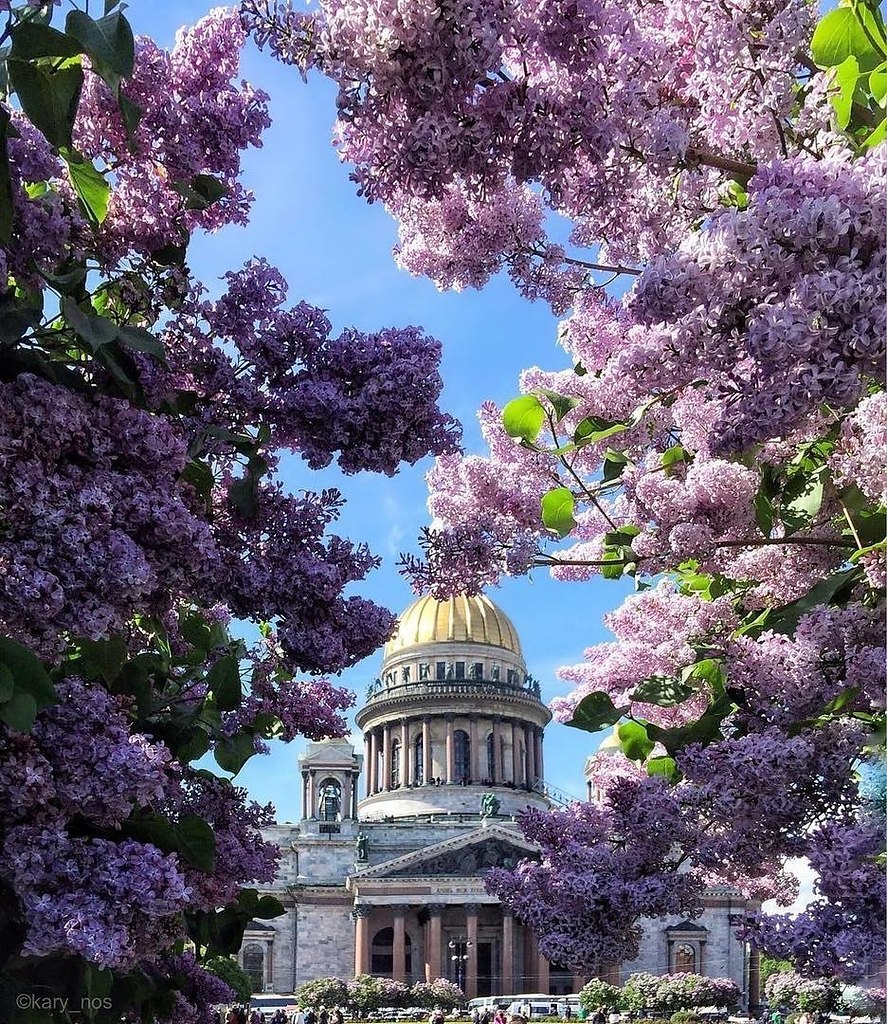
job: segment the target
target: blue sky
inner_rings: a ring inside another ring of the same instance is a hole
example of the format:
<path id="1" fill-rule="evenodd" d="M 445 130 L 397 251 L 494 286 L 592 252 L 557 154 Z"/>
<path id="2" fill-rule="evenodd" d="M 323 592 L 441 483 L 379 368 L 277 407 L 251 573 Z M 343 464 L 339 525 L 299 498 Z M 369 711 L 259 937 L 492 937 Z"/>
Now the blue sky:
<path id="1" fill-rule="evenodd" d="M 483 452 L 474 413 L 485 399 L 503 404 L 517 393 L 517 377 L 525 366 L 564 367 L 564 353 L 555 344 L 556 320 L 546 306 L 521 300 L 507 279 L 495 279 L 482 292 L 438 293 L 432 283 L 397 270 L 391 255 L 397 229 L 383 209 L 359 199 L 329 140 L 335 111 L 333 87 L 315 74 L 305 86 L 297 72 L 250 47 L 244 58 L 243 77 L 270 94 L 273 123 L 262 149 L 246 154 L 244 182 L 256 195 L 250 226 L 196 239 L 189 258 L 194 272 L 216 291 L 219 276 L 254 256 L 264 256 L 281 269 L 289 284 L 292 303 L 304 299 L 327 309 L 333 326 L 377 330 L 386 326 L 419 325 L 443 342 L 444 408 L 463 422 L 467 451 Z M 290 488 L 340 486 L 348 501 L 337 532 L 368 543 L 384 562 L 357 590 L 397 612 L 407 606 L 413 594 L 394 566 L 400 551 L 415 550 L 418 531 L 428 521 L 423 477 L 429 463 L 405 468 L 394 478 L 366 474 L 345 478 L 333 470 L 312 474 L 295 458 L 285 460 L 281 475 Z M 541 682 L 545 700 L 565 691 L 555 676 L 557 666 L 580 661 L 584 647 L 610 638 L 600 621 L 604 612 L 620 603 L 629 586 L 600 580 L 589 584 L 556 583 L 539 571 L 530 579 L 510 580 L 489 595 L 511 616 L 520 634 L 529 669 Z M 296 760 L 302 744 L 277 745 L 270 756 L 251 760 L 238 779 L 256 799 L 275 803 L 280 821 L 299 817 Z M 584 793 L 582 762 L 601 739 L 552 723 L 546 733 L 546 776 L 550 783 L 577 796 Z M 171 47 L 177 27 L 194 22 L 214 5 L 198 0 L 131 0 L 127 14 L 136 32 L 153 36 L 160 44 Z M 342 681 L 362 697 L 367 683 L 378 674 L 378 654 L 343 674 Z"/>

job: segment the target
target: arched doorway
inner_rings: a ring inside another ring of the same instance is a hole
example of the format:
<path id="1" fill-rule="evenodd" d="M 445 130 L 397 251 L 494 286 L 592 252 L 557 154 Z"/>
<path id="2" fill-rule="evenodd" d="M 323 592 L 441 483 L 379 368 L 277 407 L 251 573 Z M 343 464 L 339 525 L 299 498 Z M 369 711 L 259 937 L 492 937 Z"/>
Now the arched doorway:
<path id="1" fill-rule="evenodd" d="M 370 974 L 377 976 L 393 977 L 394 959 L 393 954 L 394 932 L 392 926 L 377 931 L 373 937 L 371 945 Z M 406 978 L 410 979 L 412 975 L 412 945 L 409 933 L 405 933 L 404 939 L 405 957 L 405 970 Z"/>
<path id="2" fill-rule="evenodd" d="M 244 946 L 242 957 L 243 970 L 249 979 L 253 992 L 260 993 L 264 991 L 265 962 L 264 949 L 262 944 L 253 942 Z"/>

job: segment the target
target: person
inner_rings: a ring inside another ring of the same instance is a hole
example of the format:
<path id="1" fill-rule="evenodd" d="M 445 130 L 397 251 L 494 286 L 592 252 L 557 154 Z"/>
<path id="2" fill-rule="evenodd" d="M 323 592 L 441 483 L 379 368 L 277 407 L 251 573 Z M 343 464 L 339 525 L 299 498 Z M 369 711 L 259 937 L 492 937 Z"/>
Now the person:
<path id="1" fill-rule="evenodd" d="M 429 1019 L 429 1024 L 445 1024 L 445 1015 L 442 1008 L 439 1006 L 435 1006 Z"/>
<path id="2" fill-rule="evenodd" d="M 571 1020 L 573 1015 L 572 1007 L 569 1003 L 565 1003 L 565 1011 L 564 1016 L 565 1020 Z"/>
<path id="3" fill-rule="evenodd" d="M 507 1018 L 505 1013 L 502 1008 L 497 1008 L 497 1009 L 493 1018 L 493 1024 L 507 1024 Z"/>
<path id="4" fill-rule="evenodd" d="M 306 1009 L 304 1015 L 304 1024 L 317 1024 L 317 1015 L 314 1009 L 310 1007 Z"/>
<path id="5" fill-rule="evenodd" d="M 342 1009 L 339 1007 L 335 1007 L 330 1015 L 330 1020 L 331 1024 L 344 1024 L 344 1015 Z"/>
<path id="6" fill-rule="evenodd" d="M 318 1017 L 318 1024 L 329 1024 L 329 1012 L 327 1008 L 323 1007 L 320 1011 Z"/>
<path id="7" fill-rule="evenodd" d="M 296 1006 L 295 1010 L 292 1013 L 290 1019 L 290 1024 L 305 1024 L 305 1016 L 304 1012 L 300 1006 Z"/>
<path id="8" fill-rule="evenodd" d="M 602 1006 L 598 1006 L 595 1011 L 592 1017 L 592 1024 L 608 1024 L 608 1016 Z"/>
<path id="9" fill-rule="evenodd" d="M 770 1024 L 783 1024 L 783 1016 L 778 1007 L 771 1012 L 770 1019 Z"/>
<path id="10" fill-rule="evenodd" d="M 355 838 L 356 852 L 358 861 L 366 861 L 368 858 L 368 837 L 361 829 Z"/>

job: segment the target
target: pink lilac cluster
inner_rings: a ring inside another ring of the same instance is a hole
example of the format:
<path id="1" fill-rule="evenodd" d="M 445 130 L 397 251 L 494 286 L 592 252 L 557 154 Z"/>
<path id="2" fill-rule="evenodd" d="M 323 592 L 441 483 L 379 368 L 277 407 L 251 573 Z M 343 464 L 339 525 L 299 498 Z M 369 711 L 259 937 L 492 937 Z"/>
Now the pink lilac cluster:
<path id="1" fill-rule="evenodd" d="M 808 975 L 852 979 L 866 976 L 874 965 L 883 963 L 887 949 L 883 926 L 887 905 L 887 889 L 878 858 L 883 849 L 883 826 L 879 821 L 863 821 L 851 824 L 823 823 L 809 838 L 807 857 L 818 876 L 814 900 L 799 914 L 752 918 L 742 928 L 742 936 L 772 956 L 792 960 L 798 970 Z"/>
<path id="2" fill-rule="evenodd" d="M 119 841 L 72 836 L 60 825 L 22 824 L 7 830 L 0 855 L 0 867 L 16 893 L 28 929 L 22 951 L 25 956 L 78 955 L 97 965 L 118 969 L 128 969 L 179 937 L 180 914 L 191 902 L 191 891 L 175 855 L 161 853 L 155 846 L 127 839 Z"/>
<path id="3" fill-rule="evenodd" d="M 355 696 L 352 692 L 332 685 L 326 679 L 291 679 L 286 669 L 285 656 L 271 634 L 259 650 L 253 652 L 250 691 L 238 709 L 225 715 L 223 719 L 223 730 L 230 735 L 251 727 L 259 716 L 270 715 L 280 723 L 280 738 L 289 742 L 300 735 L 313 740 L 347 735 L 348 729 L 347 720 L 342 713 L 354 704 Z"/>
<path id="4" fill-rule="evenodd" d="M 629 300 L 630 309 L 643 323 L 668 326 L 671 357 L 659 367 L 671 387 L 704 379 L 724 403 L 722 419 L 714 425 L 715 448 L 727 452 L 742 450 L 754 443 L 791 434 L 824 404 L 841 411 L 856 406 L 870 378 L 883 384 L 886 328 L 883 282 L 887 235 L 885 153 L 879 148 L 851 163 L 838 154 L 821 160 L 806 156 L 774 160 L 759 168 L 749 184 L 748 208 L 722 212 L 712 218 L 705 230 L 688 236 L 677 252 L 653 259 L 640 277 Z"/>
<path id="5" fill-rule="evenodd" d="M 55 685 L 59 702 L 42 709 L 30 734 L 17 734 L 0 725 L 0 813 L 6 826 L 38 820 L 63 825 L 75 817 L 103 827 L 117 828 L 135 808 L 157 807 L 173 796 L 177 786 L 176 767 L 167 748 L 142 734 L 131 732 L 126 702 L 98 686 L 71 676 Z"/>
<path id="6" fill-rule="evenodd" d="M 83 394 L 24 373 L 0 385 L 0 495 L 5 525 L 0 544 L 0 628 L 49 657 L 57 652 L 63 631 L 98 639 L 123 626 L 136 608 L 149 612 L 167 604 L 170 596 L 204 578 L 218 556 L 209 526 L 194 510 L 188 488 L 178 479 L 186 460 L 185 442 L 166 419 L 143 412 L 121 399 Z"/>
<path id="7" fill-rule="evenodd" d="M 182 814 L 195 814 L 210 824 L 215 838 L 215 856 L 213 869 L 210 874 L 182 862 L 181 869 L 190 889 L 189 906 L 205 910 L 213 910 L 236 900 L 240 887 L 248 883 L 274 881 L 280 854 L 276 844 L 263 839 L 261 830 L 275 824 L 274 808 L 269 804 L 262 806 L 248 798 L 247 791 L 226 780 L 205 775 L 191 775 L 183 782 L 181 794 L 174 810 Z"/>
<path id="8" fill-rule="evenodd" d="M 796 1008 L 806 1011 L 828 1011 L 836 1009 L 840 988 L 836 978 L 814 978 L 806 977 L 794 971 L 776 971 L 768 977 L 764 987 L 764 995 L 771 1006 Z"/>
<path id="9" fill-rule="evenodd" d="M 336 141 L 343 159 L 354 165 L 353 177 L 366 197 L 409 212 L 411 200 L 445 200 L 454 182 L 478 202 L 496 195 L 505 182 L 537 183 L 548 206 L 574 220 L 573 242 L 586 247 L 605 240 L 608 259 L 639 259 L 672 249 L 704 210 L 715 209 L 721 171 L 799 148 L 788 123 L 797 99 L 797 54 L 806 50 L 813 22 L 813 6 L 804 0 L 749 0 L 729 5 L 673 0 L 657 5 L 596 0 L 581 4 L 516 4 L 501 0 L 452 0 L 433 9 L 407 0 L 326 0 L 313 20 L 294 13 L 291 4 L 249 1 L 243 5 L 244 24 L 286 62 L 318 67 L 338 84 Z M 483 264 L 497 263 L 512 239 L 490 232 Z M 439 264 L 432 257 L 425 268 L 434 273 Z"/>
<path id="10" fill-rule="evenodd" d="M 202 967 L 190 951 L 178 955 L 164 958 L 148 967 L 148 974 L 166 983 L 171 978 L 175 984 L 172 1006 L 157 1018 L 158 1024 L 215 1024 L 218 1019 L 218 1007 L 232 1002 L 235 994 L 226 983 Z"/>
<path id="11" fill-rule="evenodd" d="M 399 240 L 395 250 L 395 258 L 399 266 L 413 274 L 430 278 L 440 290 L 474 288 L 482 288 L 508 259 L 534 247 L 543 239 L 543 208 L 541 198 L 524 186 L 508 181 L 493 193 L 480 198 L 474 198 L 461 182 L 453 182 L 439 198 L 426 199 L 407 195 L 390 199 L 387 204 L 398 223 Z"/>
<path id="12" fill-rule="evenodd" d="M 722 634 L 738 625 L 729 597 L 708 601 L 680 594 L 671 581 L 663 580 L 654 588 L 628 597 L 621 607 L 605 616 L 604 621 L 616 636 L 616 641 L 587 648 L 583 664 L 558 669 L 559 677 L 576 685 L 571 694 L 552 701 L 552 710 L 559 721 L 570 721 L 577 706 L 586 695 L 596 692 L 607 693 L 616 705 L 628 708 L 632 715 L 665 727 L 680 725 L 697 718 L 707 706 L 710 694 L 703 686 L 688 699 L 669 708 L 631 700 L 631 693 L 641 682 L 654 677 L 673 680 L 699 659 L 699 651 L 717 643 Z"/>
<path id="13" fill-rule="evenodd" d="M 657 779 L 630 780 L 610 795 L 606 808 L 576 802 L 564 810 L 548 812 L 528 811 L 522 816 L 521 827 L 526 837 L 540 846 L 540 861 L 522 861 L 514 872 L 494 868 L 487 876 L 486 887 L 540 936 L 540 950 L 550 960 L 590 970 L 601 963 L 636 959 L 641 935 L 640 917 L 692 912 L 698 908 L 704 885 L 693 872 L 676 872 L 676 844 L 690 837 L 669 787 Z"/>
<path id="14" fill-rule="evenodd" d="M 444 978 L 436 978 L 429 982 L 419 982 L 412 986 L 411 993 L 416 1005 L 421 1006 L 433 1007 L 438 1004 L 443 1007 L 458 1006 L 464 1001 L 464 992 L 453 982 Z"/>
<path id="15" fill-rule="evenodd" d="M 638 972 L 629 976 L 625 983 L 629 1000 L 637 994 L 645 1009 L 665 1014 L 704 1007 L 734 1007 L 739 1003 L 741 992 L 735 982 L 728 978 L 715 978 L 688 972 L 678 972 L 664 976 Z"/>
<path id="16" fill-rule="evenodd" d="M 736 636 L 727 645 L 726 665 L 731 686 L 743 695 L 744 716 L 764 727 L 770 723 L 789 729 L 794 722 L 817 718 L 838 696 L 845 695 L 848 710 L 870 712 L 882 707 L 886 681 L 883 654 L 883 615 L 879 609 L 872 609 L 855 602 L 841 608 L 821 605 L 800 618 L 793 635 L 765 631 L 756 638 Z"/>
<path id="17" fill-rule="evenodd" d="M 198 228 L 212 231 L 229 223 L 245 224 L 252 196 L 240 185 L 241 151 L 261 145 L 261 133 L 270 125 L 266 94 L 237 79 L 245 36 L 236 10 L 217 7 L 190 28 L 179 30 L 173 50 L 166 51 L 146 36 L 137 40 L 135 72 L 122 88 L 126 98 L 137 105 L 142 113 L 131 140 L 107 85 L 95 74 L 88 71 L 73 133 L 76 146 L 91 159 L 99 159 L 113 171 L 113 189 L 108 215 L 100 231 L 99 249 L 102 259 L 111 265 L 132 253 L 147 255 L 185 242 L 188 232 Z M 176 185 L 189 185 L 200 174 L 211 174 L 222 181 L 227 193 L 205 210 L 190 209 Z"/>
<path id="18" fill-rule="evenodd" d="M 887 392 L 880 391 L 862 400 L 850 416 L 845 419 L 841 428 L 841 436 L 828 462 L 838 482 L 845 485 L 855 484 L 874 504 L 887 505 Z"/>

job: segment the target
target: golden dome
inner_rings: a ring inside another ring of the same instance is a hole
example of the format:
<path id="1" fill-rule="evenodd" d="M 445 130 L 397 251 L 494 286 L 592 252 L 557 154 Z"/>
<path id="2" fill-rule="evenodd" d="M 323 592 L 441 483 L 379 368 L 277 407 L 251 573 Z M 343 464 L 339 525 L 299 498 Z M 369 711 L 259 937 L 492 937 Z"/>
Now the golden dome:
<path id="1" fill-rule="evenodd" d="M 461 595 L 442 600 L 425 595 L 414 602 L 400 615 L 396 634 L 384 647 L 384 658 L 390 657 L 406 649 L 423 644 L 449 642 L 465 642 L 486 644 L 507 650 L 520 657 L 521 648 L 517 633 L 509 618 L 484 595 L 470 596 Z"/>
<path id="2" fill-rule="evenodd" d="M 608 754 L 613 753 L 622 753 L 622 748 L 621 741 L 618 735 L 617 728 L 614 728 L 612 732 L 605 738 L 597 749 L 596 753 Z"/>

